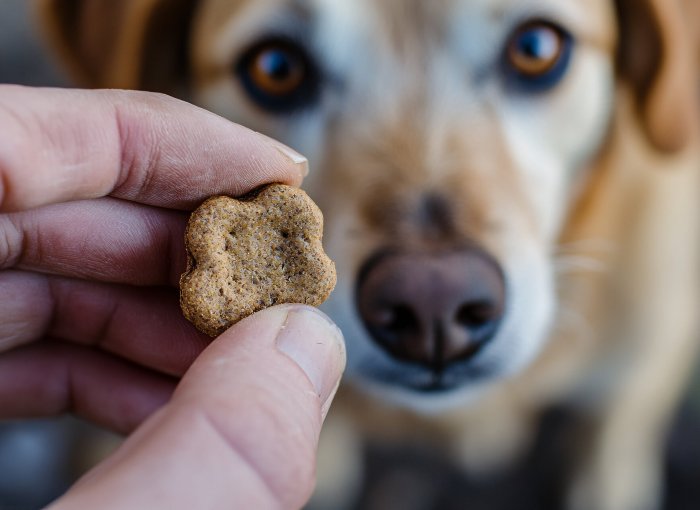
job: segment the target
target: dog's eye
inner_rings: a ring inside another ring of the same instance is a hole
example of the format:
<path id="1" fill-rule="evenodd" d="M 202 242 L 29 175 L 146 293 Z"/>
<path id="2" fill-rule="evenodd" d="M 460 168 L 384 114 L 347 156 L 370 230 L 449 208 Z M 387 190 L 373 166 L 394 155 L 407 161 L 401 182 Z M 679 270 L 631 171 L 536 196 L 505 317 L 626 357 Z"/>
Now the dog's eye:
<path id="1" fill-rule="evenodd" d="M 318 89 L 318 72 L 302 47 L 292 41 L 281 38 L 274 38 L 257 43 L 245 52 L 236 65 L 236 73 L 249 96 L 262 108 L 273 113 L 283 114 L 303 108 L 315 99 Z"/>
<path id="2" fill-rule="evenodd" d="M 573 42 L 571 35 L 561 28 L 549 22 L 543 21 L 532 21 L 518 27 L 507 44 L 505 55 L 506 66 L 509 74 L 521 84 L 530 87 L 535 90 L 545 90 L 555 85 L 562 78 L 569 64 Z"/>

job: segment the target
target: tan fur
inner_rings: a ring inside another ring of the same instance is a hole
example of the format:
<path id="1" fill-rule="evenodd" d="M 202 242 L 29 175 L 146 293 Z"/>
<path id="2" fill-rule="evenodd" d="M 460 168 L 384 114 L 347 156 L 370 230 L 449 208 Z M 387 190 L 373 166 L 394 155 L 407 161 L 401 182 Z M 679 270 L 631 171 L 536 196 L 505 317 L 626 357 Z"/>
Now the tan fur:
<path id="1" fill-rule="evenodd" d="M 40 0 L 39 5 L 56 44 L 88 84 L 172 91 L 304 150 L 311 157 L 312 171 L 306 186 L 325 214 L 327 247 L 338 264 L 339 285 L 332 311 L 348 311 L 354 276 L 365 258 L 380 246 L 415 247 L 450 245 L 468 239 L 488 249 L 510 272 L 534 273 L 532 297 L 545 303 L 529 315 L 545 315 L 547 283 L 538 271 L 551 270 L 556 288 L 556 309 L 546 345 L 519 353 L 524 363 L 538 353 L 517 375 L 493 381 L 468 405 L 448 406 L 428 417 L 405 409 L 391 395 L 371 398 L 351 379 L 338 396 L 337 415 L 349 418 L 362 433 L 390 441 L 428 441 L 452 455 L 468 469 L 486 471 L 508 464 L 527 448 L 541 411 L 561 401 L 577 408 L 593 426 L 592 443 L 567 496 L 571 510 L 650 510 L 657 508 L 661 484 L 660 461 L 665 431 L 697 355 L 697 307 L 700 302 L 700 152 L 697 93 L 700 46 L 696 3 L 688 0 L 442 0 L 428 3 L 417 0 L 360 1 L 206 0 L 197 3 L 129 0 L 121 3 L 119 31 L 98 30 L 103 17 L 95 17 L 88 1 Z M 595 71 L 603 76 L 607 61 L 616 63 L 615 87 L 595 89 L 614 103 L 609 120 L 581 116 L 590 129 L 578 135 L 590 137 L 567 158 L 586 162 L 566 179 L 533 166 L 531 159 L 544 158 L 536 139 L 518 146 L 519 115 L 497 100 L 499 91 L 481 86 L 474 75 L 458 74 L 441 60 L 453 16 L 477 13 L 496 28 L 514 7 L 556 13 L 568 22 L 581 46 L 579 74 L 539 101 L 527 120 L 550 137 L 553 152 L 578 140 L 558 137 L 567 127 L 571 98 L 589 90 L 579 82 Z M 323 13 L 322 21 L 357 35 L 349 53 L 335 47 L 338 66 L 346 65 L 356 53 L 364 57 L 345 84 L 350 96 L 321 120 L 287 126 L 249 103 L 230 74 L 231 60 L 254 35 L 258 23 L 276 13 L 304 20 Z M 175 37 L 188 37 L 188 66 L 168 65 L 161 75 L 147 71 L 154 58 L 152 29 L 156 19 L 172 19 Z M 344 422 L 340 453 L 322 458 L 356 458 Z M 193 14 L 189 27 L 177 16 L 158 18 L 157 9 Z M 544 326 L 524 321 L 522 346 Z M 479 101 L 461 102 L 459 87 L 478 89 Z M 344 472 L 344 477 L 357 479 L 357 471 L 320 468 L 320 474 Z M 359 334 L 354 321 L 346 318 L 345 335 Z M 426 196 L 440 207 L 426 207 Z M 339 481 L 322 479 L 329 486 Z"/>

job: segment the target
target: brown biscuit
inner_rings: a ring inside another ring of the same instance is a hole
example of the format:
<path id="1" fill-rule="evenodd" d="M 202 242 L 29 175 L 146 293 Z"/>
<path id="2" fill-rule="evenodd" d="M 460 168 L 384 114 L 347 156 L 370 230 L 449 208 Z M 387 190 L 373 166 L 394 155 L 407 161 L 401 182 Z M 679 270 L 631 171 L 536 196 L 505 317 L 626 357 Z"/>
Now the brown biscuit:
<path id="1" fill-rule="evenodd" d="M 180 281 L 180 303 L 185 317 L 201 331 L 214 338 L 236 322 L 257 311 L 279 303 L 301 303 L 318 306 L 328 297 L 336 282 L 335 265 L 324 252 L 321 244 L 323 219 L 321 212 L 304 191 L 284 185 L 270 185 L 246 197 L 235 199 L 224 196 L 210 198 L 192 213 L 186 229 L 185 242 L 188 255 L 188 266 Z"/>

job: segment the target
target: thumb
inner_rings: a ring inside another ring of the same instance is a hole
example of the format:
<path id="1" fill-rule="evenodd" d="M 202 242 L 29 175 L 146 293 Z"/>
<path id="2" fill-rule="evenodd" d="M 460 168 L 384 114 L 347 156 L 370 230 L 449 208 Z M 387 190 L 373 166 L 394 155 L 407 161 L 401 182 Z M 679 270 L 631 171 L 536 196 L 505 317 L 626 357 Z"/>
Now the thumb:
<path id="1" fill-rule="evenodd" d="M 338 385 L 345 362 L 345 351 L 340 331 L 328 318 L 316 309 L 299 305 L 287 305 L 268 309 L 251 316 L 228 330 L 212 343 L 194 363 L 177 388 L 171 401 L 148 420 L 126 441 L 118 451 L 85 477 L 53 505 L 60 509 L 115 508 L 221 509 L 226 508 L 285 509 L 300 508 L 310 496 L 315 482 L 315 456 L 321 425 Z"/>

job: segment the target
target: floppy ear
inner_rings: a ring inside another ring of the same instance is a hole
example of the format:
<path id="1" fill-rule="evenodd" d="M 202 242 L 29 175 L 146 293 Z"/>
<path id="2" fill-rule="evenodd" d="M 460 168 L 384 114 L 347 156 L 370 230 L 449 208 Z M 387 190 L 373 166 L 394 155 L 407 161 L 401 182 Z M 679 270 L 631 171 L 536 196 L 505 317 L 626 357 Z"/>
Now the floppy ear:
<path id="1" fill-rule="evenodd" d="M 689 20 L 684 11 L 681 0 L 617 0 L 621 36 L 618 57 L 619 68 L 623 79 L 630 83 L 636 95 L 641 120 L 650 141 L 660 151 L 671 152 L 683 149 L 695 131 L 698 113 L 697 98 L 697 72 L 694 43 Z"/>
<path id="2" fill-rule="evenodd" d="M 37 0 L 37 11 L 51 44 L 63 59 L 79 85 L 96 88 L 125 88 L 158 91 L 180 96 L 185 95 L 187 83 L 188 39 L 189 24 L 196 3 L 192 0 Z"/>

